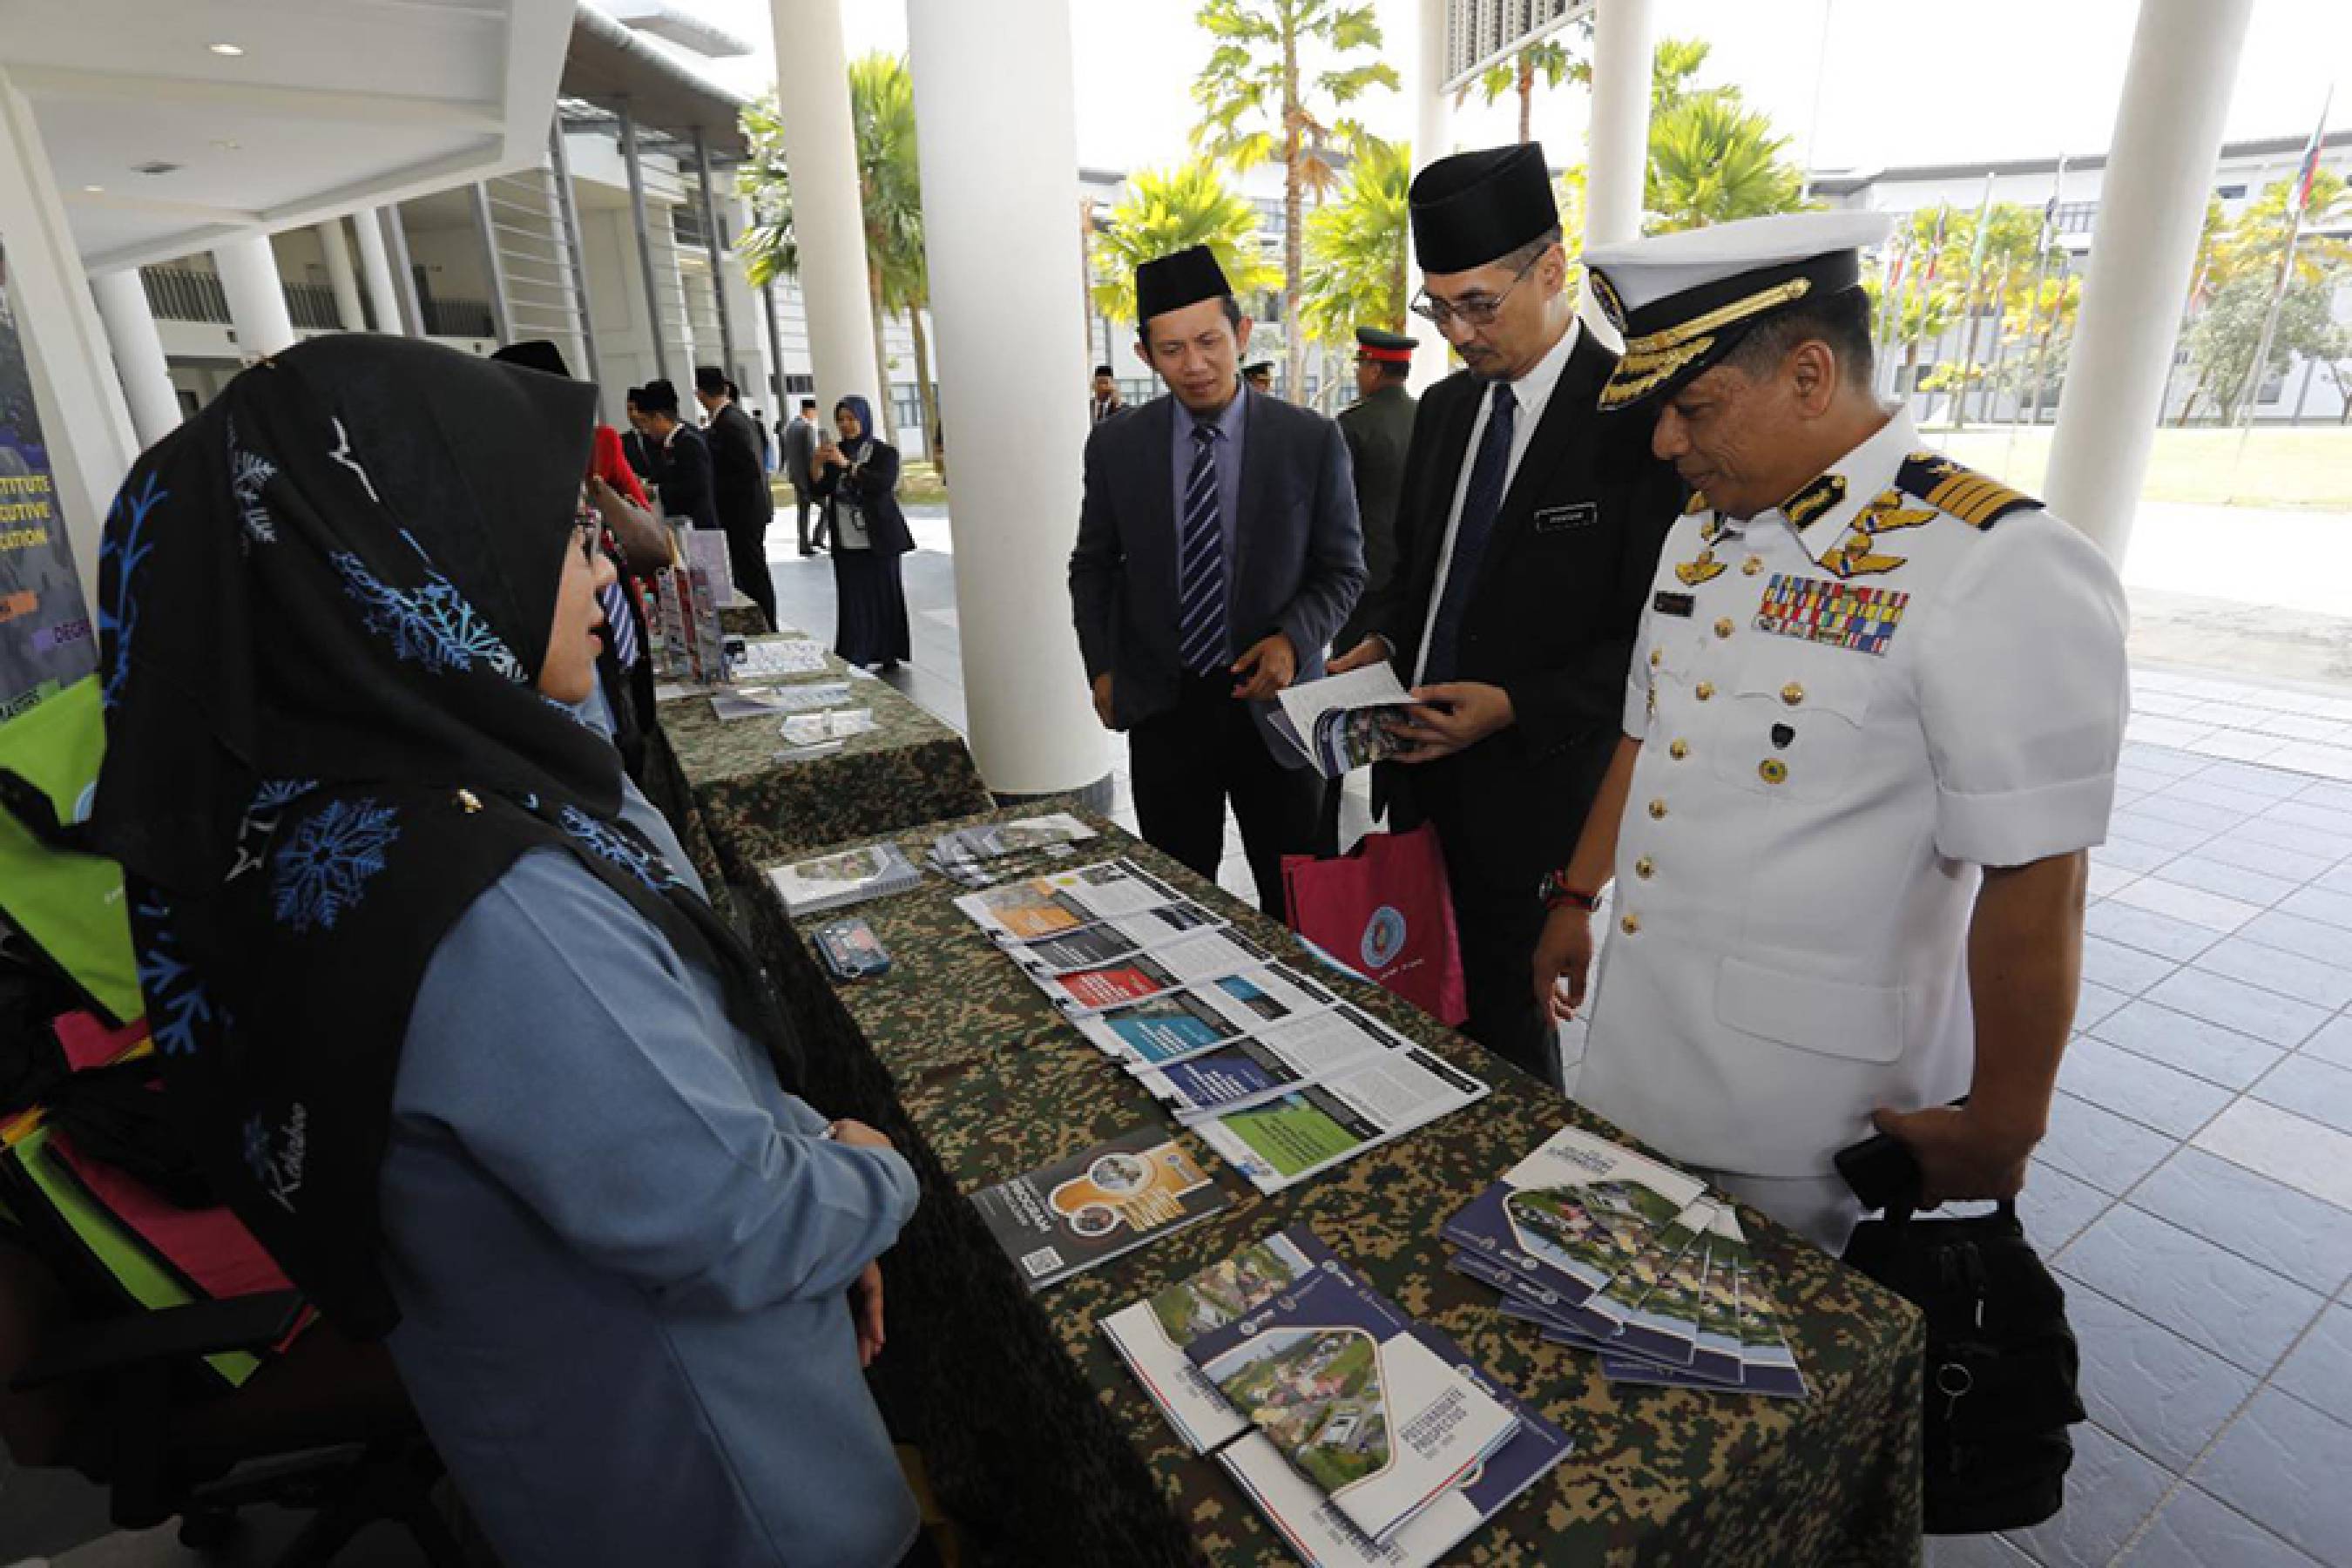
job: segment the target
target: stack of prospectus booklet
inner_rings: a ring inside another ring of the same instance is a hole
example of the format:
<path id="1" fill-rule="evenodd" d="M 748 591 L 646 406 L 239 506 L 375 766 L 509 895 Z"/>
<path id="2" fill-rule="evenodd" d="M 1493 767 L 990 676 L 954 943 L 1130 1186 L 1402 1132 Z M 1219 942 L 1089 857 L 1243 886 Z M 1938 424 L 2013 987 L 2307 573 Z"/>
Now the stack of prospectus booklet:
<path id="1" fill-rule="evenodd" d="M 1195 1451 L 1213 1456 L 1306 1563 L 1358 1568 L 1416 1568 L 1434 1562 L 1501 1510 L 1570 1453 L 1568 1436 L 1469 1363 L 1451 1340 L 1409 1318 L 1300 1225 L 1267 1237 L 1187 1280 L 1103 1318 L 1099 1326 L 1179 1435 Z"/>
<path id="2" fill-rule="evenodd" d="M 992 887 L 958 898 L 956 907 L 985 930 L 1088 1041 L 1119 1065 L 1262 1192 L 1278 1192 L 1483 1098 L 1489 1086 L 1384 1025 L 1130 860 L 1119 859 Z"/>
<path id="3" fill-rule="evenodd" d="M 1453 1268 L 1502 1290 L 1504 1314 L 1536 1326 L 1545 1340 L 1597 1353 L 1609 1380 L 1802 1398 L 1807 1387 L 1779 1325 L 1779 1313 L 1729 1203 L 1694 1177 L 1582 1131 L 1564 1128 L 1465 1206 L 1444 1227 Z"/>

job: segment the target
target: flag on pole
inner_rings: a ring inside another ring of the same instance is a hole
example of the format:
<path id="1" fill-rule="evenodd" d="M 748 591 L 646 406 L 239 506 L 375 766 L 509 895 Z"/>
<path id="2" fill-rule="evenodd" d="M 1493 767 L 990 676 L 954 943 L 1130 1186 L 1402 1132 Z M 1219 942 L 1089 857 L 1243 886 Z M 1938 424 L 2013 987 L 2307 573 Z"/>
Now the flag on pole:
<path id="1" fill-rule="evenodd" d="M 1990 172 L 1985 175 L 1984 191 L 1978 215 L 1970 258 L 1970 287 L 1972 291 L 1988 246 L 1990 210 L 1993 204 L 1994 175 Z"/>
<path id="2" fill-rule="evenodd" d="M 1941 250 L 1944 241 L 1949 207 L 1948 201 L 1939 203 L 1937 222 L 1929 246 L 1927 263 L 1923 278 L 1923 287 L 1932 289 L 1938 268 Z"/>
<path id="3" fill-rule="evenodd" d="M 2037 249 L 2046 253 L 2052 243 L 2056 230 L 2057 212 L 2060 205 L 2067 158 L 2062 153 L 2058 158 L 2051 194 L 2044 205 Z"/>
<path id="4" fill-rule="evenodd" d="M 2298 216 L 2307 210 L 2320 162 L 2329 109 L 2332 103 L 2332 82 L 2323 100 L 2322 110 L 2305 149 L 2292 197 L 2292 211 Z"/>

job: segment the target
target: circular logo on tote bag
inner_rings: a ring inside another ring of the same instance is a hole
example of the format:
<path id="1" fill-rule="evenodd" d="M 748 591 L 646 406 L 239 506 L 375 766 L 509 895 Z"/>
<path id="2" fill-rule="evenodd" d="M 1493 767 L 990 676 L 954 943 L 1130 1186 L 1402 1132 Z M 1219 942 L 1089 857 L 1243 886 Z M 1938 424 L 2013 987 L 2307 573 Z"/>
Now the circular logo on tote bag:
<path id="1" fill-rule="evenodd" d="M 1384 968 L 1402 952 L 1407 935 L 1406 921 L 1394 906 L 1382 906 L 1374 912 L 1365 928 L 1360 949 L 1361 958 L 1368 968 L 1375 971 Z"/>

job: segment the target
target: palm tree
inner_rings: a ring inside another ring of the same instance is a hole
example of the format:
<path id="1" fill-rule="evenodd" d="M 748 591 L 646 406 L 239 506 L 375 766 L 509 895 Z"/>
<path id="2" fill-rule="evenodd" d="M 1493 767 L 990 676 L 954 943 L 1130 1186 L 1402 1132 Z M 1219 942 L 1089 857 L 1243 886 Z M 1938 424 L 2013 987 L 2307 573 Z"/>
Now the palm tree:
<path id="1" fill-rule="evenodd" d="M 1459 108 L 1475 86 L 1486 104 L 1492 106 L 1507 93 L 1515 93 L 1518 100 L 1518 142 L 1525 145 L 1531 139 L 1531 110 L 1536 81 L 1540 77 L 1546 88 L 1556 89 L 1566 80 L 1590 86 L 1592 72 L 1589 59 L 1574 55 L 1558 34 L 1528 44 L 1491 66 L 1473 83 L 1466 83 L 1455 93 L 1455 104 Z M 1583 41 L 1590 44 L 1592 23 L 1588 19 L 1580 23 Z"/>
<path id="2" fill-rule="evenodd" d="M 1206 160 L 1197 159 L 1171 169 L 1139 172 L 1129 179 L 1127 194 L 1095 229 L 1091 253 L 1092 297 L 1098 311 L 1114 321 L 1136 321 L 1135 268 L 1142 263 L 1195 245 L 1205 245 L 1213 252 L 1237 298 L 1272 286 L 1280 277 L 1260 256 L 1255 206 L 1226 187 L 1217 169 Z"/>
<path id="3" fill-rule="evenodd" d="M 1409 187 L 1412 173 L 1410 147 L 1401 142 L 1370 149 L 1354 162 L 1340 195 L 1307 219 L 1304 323 L 1308 332 L 1321 343 L 1347 343 L 1359 324 L 1397 331 L 1404 321 L 1409 293 L 1406 271 Z"/>
<path id="4" fill-rule="evenodd" d="M 1652 121 L 1645 195 L 1648 234 L 1664 233 L 1748 217 L 1801 209 L 1802 175 L 1794 164 L 1780 159 L 1790 139 L 1773 135 L 1770 121 L 1763 112 L 1744 108 L 1735 92 L 1721 90 L 1678 98 Z"/>
<path id="5" fill-rule="evenodd" d="M 1359 123 L 1340 111 L 1374 86 L 1399 87 L 1398 74 L 1386 61 L 1323 69 L 1308 82 L 1301 53 L 1311 47 L 1334 57 L 1382 47 L 1382 37 L 1372 3 L 1343 4 L 1337 0 L 1203 0 L 1195 19 L 1218 42 L 1192 87 L 1203 116 L 1192 132 L 1192 145 L 1239 172 L 1278 156 L 1285 169 L 1283 289 L 1287 388 L 1295 398 L 1303 386 L 1305 334 L 1298 328 L 1304 267 L 1302 204 L 1310 191 L 1319 198 L 1337 184 L 1339 174 L 1331 155 L 1334 143 L 1360 153 L 1371 140 Z M 1327 121 L 1307 101 L 1310 87 L 1329 105 Z"/>

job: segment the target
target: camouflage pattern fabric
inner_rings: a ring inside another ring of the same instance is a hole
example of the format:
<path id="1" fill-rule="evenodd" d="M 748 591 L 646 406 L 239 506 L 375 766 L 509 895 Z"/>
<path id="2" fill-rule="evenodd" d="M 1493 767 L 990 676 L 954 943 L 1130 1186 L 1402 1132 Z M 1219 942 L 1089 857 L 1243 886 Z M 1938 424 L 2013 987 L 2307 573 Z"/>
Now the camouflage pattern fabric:
<path id="1" fill-rule="evenodd" d="M 1471 1358 L 1564 1426 L 1577 1444 L 1568 1461 L 1447 1558 L 1459 1563 L 1758 1565 L 1919 1562 L 1921 1323 L 1912 1307 L 1743 1205 L 1740 1211 L 1812 1394 L 1803 1401 L 1608 1384 L 1591 1356 L 1541 1343 L 1532 1328 L 1503 1319 L 1494 1293 L 1448 1272 L 1439 1226 L 1462 1204 L 1564 1123 L 1632 1140 L 1375 986 L 1319 973 L 1370 1011 L 1496 1086 L 1488 1099 L 1276 1197 L 1260 1196 L 1188 1132 L 1179 1136 L 1234 1198 L 1229 1210 L 1033 1298 L 965 1201 L 965 1194 L 1165 1116 L 1129 1078 L 1096 1053 L 951 904 L 955 885 L 932 877 L 918 890 L 858 906 L 894 959 L 889 974 L 842 986 L 830 982 L 764 882 L 741 890 L 758 947 L 788 1002 L 811 1064 L 807 1092 L 824 1110 L 872 1121 L 910 1155 L 924 1186 L 919 1212 L 885 1263 L 891 1336 L 877 1376 L 887 1411 L 924 1448 L 938 1491 L 988 1563 L 1288 1563 L 1280 1537 L 1214 1464 L 1187 1452 L 1095 1327 L 1097 1319 L 1276 1230 L 1302 1220 L 1408 1311 L 1453 1336 Z M 1131 854 L 1278 952 L 1297 952 L 1296 942 L 1250 909 L 1097 817 L 1103 837 L 1077 847 L 1079 860 L 1016 859 L 1024 871 Z M 917 865 L 944 821 L 898 836 Z M 1005 820 L 1062 805 L 1044 802 L 970 819 Z"/>
<path id="2" fill-rule="evenodd" d="M 761 608 L 755 604 L 745 604 L 722 606 L 719 612 L 719 623 L 724 635 L 754 637 L 766 634 L 765 621 Z"/>
<path id="3" fill-rule="evenodd" d="M 827 845 L 888 833 L 914 824 L 990 809 L 992 801 L 962 738 L 882 680 L 851 677 L 843 662 L 827 654 L 827 673 L 791 679 L 777 685 L 848 681 L 852 706 L 871 709 L 877 729 L 845 739 L 837 751 L 800 761 L 780 761 L 782 717 L 719 721 L 707 694 L 682 697 L 659 704 L 649 771 L 663 776 L 674 800 L 663 804 L 708 882 L 759 880 L 758 868 L 804 857 Z M 714 848 L 709 865 L 693 843 L 698 832 Z M 698 831 L 680 816 L 680 808 L 701 819 Z"/>

